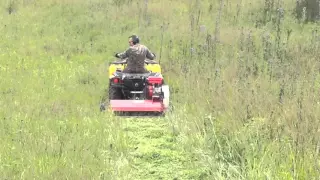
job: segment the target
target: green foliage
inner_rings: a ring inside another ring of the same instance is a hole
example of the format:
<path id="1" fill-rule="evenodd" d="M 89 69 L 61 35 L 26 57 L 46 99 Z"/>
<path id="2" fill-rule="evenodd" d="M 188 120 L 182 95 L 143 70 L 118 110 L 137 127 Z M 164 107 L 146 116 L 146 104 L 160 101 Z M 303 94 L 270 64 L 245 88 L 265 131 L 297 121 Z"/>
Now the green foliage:
<path id="1" fill-rule="evenodd" d="M 295 10 L 295 4 L 287 1 L 191 1 L 150 0 L 146 1 L 109 1 L 95 0 L 89 1 L 25 0 L 21 1 L 1 1 L 0 53 L 0 176 L 4 179 L 211 179 L 317 179 L 319 162 L 319 95 L 320 81 L 319 24 L 298 24 L 291 12 Z M 164 75 L 170 87 L 174 111 L 163 118 L 118 118 L 107 112 L 99 112 L 99 104 L 107 88 L 108 62 L 113 61 L 113 54 L 127 49 L 127 37 L 134 33 L 140 35 L 142 42 L 160 57 Z"/>

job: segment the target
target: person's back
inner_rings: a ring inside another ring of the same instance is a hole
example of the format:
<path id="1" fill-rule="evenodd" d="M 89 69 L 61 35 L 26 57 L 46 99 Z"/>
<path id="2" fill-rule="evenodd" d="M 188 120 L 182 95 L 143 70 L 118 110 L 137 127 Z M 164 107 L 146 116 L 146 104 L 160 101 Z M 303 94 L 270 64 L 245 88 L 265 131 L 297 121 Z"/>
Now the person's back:
<path id="1" fill-rule="evenodd" d="M 139 44 L 139 39 L 138 37 L 133 35 L 133 36 L 130 37 L 129 42 L 130 46 L 126 51 L 122 53 L 116 54 L 116 57 L 119 57 L 123 59 L 125 58 L 129 58 L 127 60 L 127 67 L 122 71 L 125 73 L 146 73 L 147 71 L 144 67 L 144 62 L 146 58 L 152 60 L 156 57 L 155 56 L 145 45 Z"/>

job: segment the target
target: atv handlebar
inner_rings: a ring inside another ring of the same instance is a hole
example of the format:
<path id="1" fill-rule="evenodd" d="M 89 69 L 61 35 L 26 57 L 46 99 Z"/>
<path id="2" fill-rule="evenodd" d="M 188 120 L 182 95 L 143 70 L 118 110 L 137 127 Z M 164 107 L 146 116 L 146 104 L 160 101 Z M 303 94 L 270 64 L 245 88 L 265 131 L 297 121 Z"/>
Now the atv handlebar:
<path id="1" fill-rule="evenodd" d="M 122 60 L 118 61 L 111 62 L 111 64 L 127 64 L 127 59 L 120 59 Z M 146 60 L 145 58 L 144 62 L 147 64 L 158 64 L 156 61 L 152 60 Z"/>

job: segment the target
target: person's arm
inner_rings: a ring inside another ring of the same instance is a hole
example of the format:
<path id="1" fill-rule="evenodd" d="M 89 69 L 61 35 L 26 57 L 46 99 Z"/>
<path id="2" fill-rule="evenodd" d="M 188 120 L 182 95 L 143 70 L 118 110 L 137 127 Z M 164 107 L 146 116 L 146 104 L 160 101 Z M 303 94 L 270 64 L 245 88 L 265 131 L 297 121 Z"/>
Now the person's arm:
<path id="1" fill-rule="evenodd" d="M 127 50 L 121 53 L 117 53 L 115 56 L 118 58 L 124 59 L 129 57 L 129 50 L 131 49 L 127 49 Z"/>
<path id="2" fill-rule="evenodd" d="M 151 60 L 154 60 L 156 56 L 155 55 L 155 54 L 151 52 L 147 47 L 146 50 L 147 54 L 146 52 L 146 57 Z"/>

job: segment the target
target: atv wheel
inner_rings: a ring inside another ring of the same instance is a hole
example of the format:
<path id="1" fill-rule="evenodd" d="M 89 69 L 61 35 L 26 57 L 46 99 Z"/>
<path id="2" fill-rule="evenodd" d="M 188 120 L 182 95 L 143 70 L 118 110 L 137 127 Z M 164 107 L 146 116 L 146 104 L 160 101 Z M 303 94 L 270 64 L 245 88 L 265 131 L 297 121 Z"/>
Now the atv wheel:
<path id="1" fill-rule="evenodd" d="M 120 90 L 121 89 L 117 88 L 110 86 L 109 89 L 109 100 L 111 100 L 122 99 L 122 95 Z"/>

